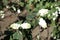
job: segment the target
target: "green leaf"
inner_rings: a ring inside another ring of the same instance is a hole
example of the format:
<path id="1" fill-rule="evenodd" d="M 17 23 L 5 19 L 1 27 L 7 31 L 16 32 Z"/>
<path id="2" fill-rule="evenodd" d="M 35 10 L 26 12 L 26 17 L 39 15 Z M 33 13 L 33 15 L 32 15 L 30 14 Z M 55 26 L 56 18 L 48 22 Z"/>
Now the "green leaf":
<path id="1" fill-rule="evenodd" d="M 34 18 L 33 14 L 31 14 L 27 16 L 26 19 L 28 20 L 32 20 Z"/>
<path id="2" fill-rule="evenodd" d="M 12 36 L 11 35 L 9 40 L 13 40 Z"/>
<path id="3" fill-rule="evenodd" d="M 4 5 L 6 6 L 8 4 L 8 0 L 3 0 Z"/>
<path id="4" fill-rule="evenodd" d="M 25 5 L 23 4 L 25 3 L 21 2 L 18 4 L 23 7 Z"/>
<path id="5" fill-rule="evenodd" d="M 23 36 L 21 32 L 19 31 L 15 32 L 13 35 L 13 39 L 19 40 L 23 40 Z"/>
<path id="6" fill-rule="evenodd" d="M 29 0 L 28 3 L 30 4 L 35 0 Z"/>
<path id="7" fill-rule="evenodd" d="M 35 3 L 39 2 L 37 1 L 39 0 L 35 0 Z"/>
<path id="8" fill-rule="evenodd" d="M 20 20 L 16 23 L 20 24 L 24 21 L 22 19 L 20 22 Z"/>
<path id="9" fill-rule="evenodd" d="M 51 20 L 52 23 L 51 24 L 52 27 L 56 26 L 55 23 L 55 21 Z"/>

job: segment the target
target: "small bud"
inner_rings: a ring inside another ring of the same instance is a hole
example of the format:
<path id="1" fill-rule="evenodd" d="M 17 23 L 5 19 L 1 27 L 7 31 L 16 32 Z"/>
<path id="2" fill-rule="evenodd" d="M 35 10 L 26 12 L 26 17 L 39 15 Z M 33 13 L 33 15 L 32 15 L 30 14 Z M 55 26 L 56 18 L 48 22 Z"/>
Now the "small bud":
<path id="1" fill-rule="evenodd" d="M 43 16 L 47 14 L 49 10 L 47 9 L 42 9 L 40 10 L 39 10 L 37 15 Z"/>
<path id="2" fill-rule="evenodd" d="M 32 26 L 28 23 L 23 23 L 22 25 L 21 23 L 21 28 L 24 29 L 30 29 L 31 27 Z"/>
<path id="3" fill-rule="evenodd" d="M 47 28 L 47 24 L 45 20 L 42 18 L 40 18 L 39 21 L 39 25 L 43 28 Z"/>
<path id="4" fill-rule="evenodd" d="M 18 14 L 21 13 L 20 9 L 18 9 L 17 12 Z"/>
<path id="5" fill-rule="evenodd" d="M 19 29 L 20 25 L 21 24 L 14 23 L 9 26 L 13 29 Z"/>

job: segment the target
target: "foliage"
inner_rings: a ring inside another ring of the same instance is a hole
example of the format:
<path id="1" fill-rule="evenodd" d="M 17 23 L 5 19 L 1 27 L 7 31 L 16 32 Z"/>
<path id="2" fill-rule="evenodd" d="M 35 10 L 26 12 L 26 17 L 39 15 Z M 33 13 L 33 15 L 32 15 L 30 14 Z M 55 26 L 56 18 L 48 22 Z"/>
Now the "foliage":
<path id="1" fill-rule="evenodd" d="M 39 22 L 39 18 L 43 18 L 46 21 L 47 25 L 50 24 L 50 26 L 54 27 L 53 26 L 57 26 L 55 25 L 55 20 L 53 20 L 53 18 L 57 18 L 56 15 L 53 15 L 53 13 L 55 13 L 56 11 L 59 11 L 55 8 L 60 6 L 60 1 L 57 0 L 14 0 L 12 1 L 12 0 L 1 0 L 1 4 L 0 4 L 0 10 L 3 10 L 3 8 L 6 8 L 14 12 L 17 14 L 16 12 L 17 12 L 18 9 L 20 9 L 21 10 L 21 13 L 20 14 L 22 14 L 22 20 L 20 20 L 20 18 L 19 18 L 19 21 L 15 23 L 23 24 L 22 23 L 30 23 L 31 24 L 31 28 L 30 29 L 22 29 L 22 28 L 19 28 L 18 31 L 15 32 L 13 35 L 10 36 L 10 40 L 12 40 L 16 38 L 16 40 L 21 40 L 21 38 L 23 38 L 23 37 L 27 37 L 28 40 L 30 40 L 31 39 L 32 40 L 32 36 L 31 36 L 31 29 L 35 28 L 37 25 L 40 25 L 38 23 Z M 37 15 L 38 14 L 38 12 L 40 9 L 48 9 L 49 10 L 48 13 L 46 15 L 42 16 L 41 15 Z M 56 35 L 57 32 L 58 35 L 60 35 L 60 33 L 58 33 L 58 32 L 60 32 L 60 31 L 57 31 L 57 29 L 56 29 L 56 32 L 53 34 Z M 27 11 L 27 13 L 25 13 L 25 15 L 23 15 L 24 14 L 23 12 L 25 10 Z M 21 31 L 22 32 L 22 35 L 21 35 L 21 33 L 19 33 Z M 57 15 L 58 15 L 58 12 Z M 25 36 L 28 35 L 28 36 Z M 14 6 L 12 7 L 12 6 Z M 15 10 L 15 9 L 17 9 Z M 51 15 L 49 16 L 49 15 Z M 49 20 L 47 21 L 47 20 Z M 22 36 L 22 35 L 24 35 Z M 1 14 L 1 13 L 0 14 Z M 57 28 L 57 27 L 56 28 Z M 54 30 L 55 31 L 55 30 Z"/>
<path id="2" fill-rule="evenodd" d="M 17 30 L 11 37 L 10 35 L 10 40 L 23 40 L 23 36 L 21 32 Z"/>

